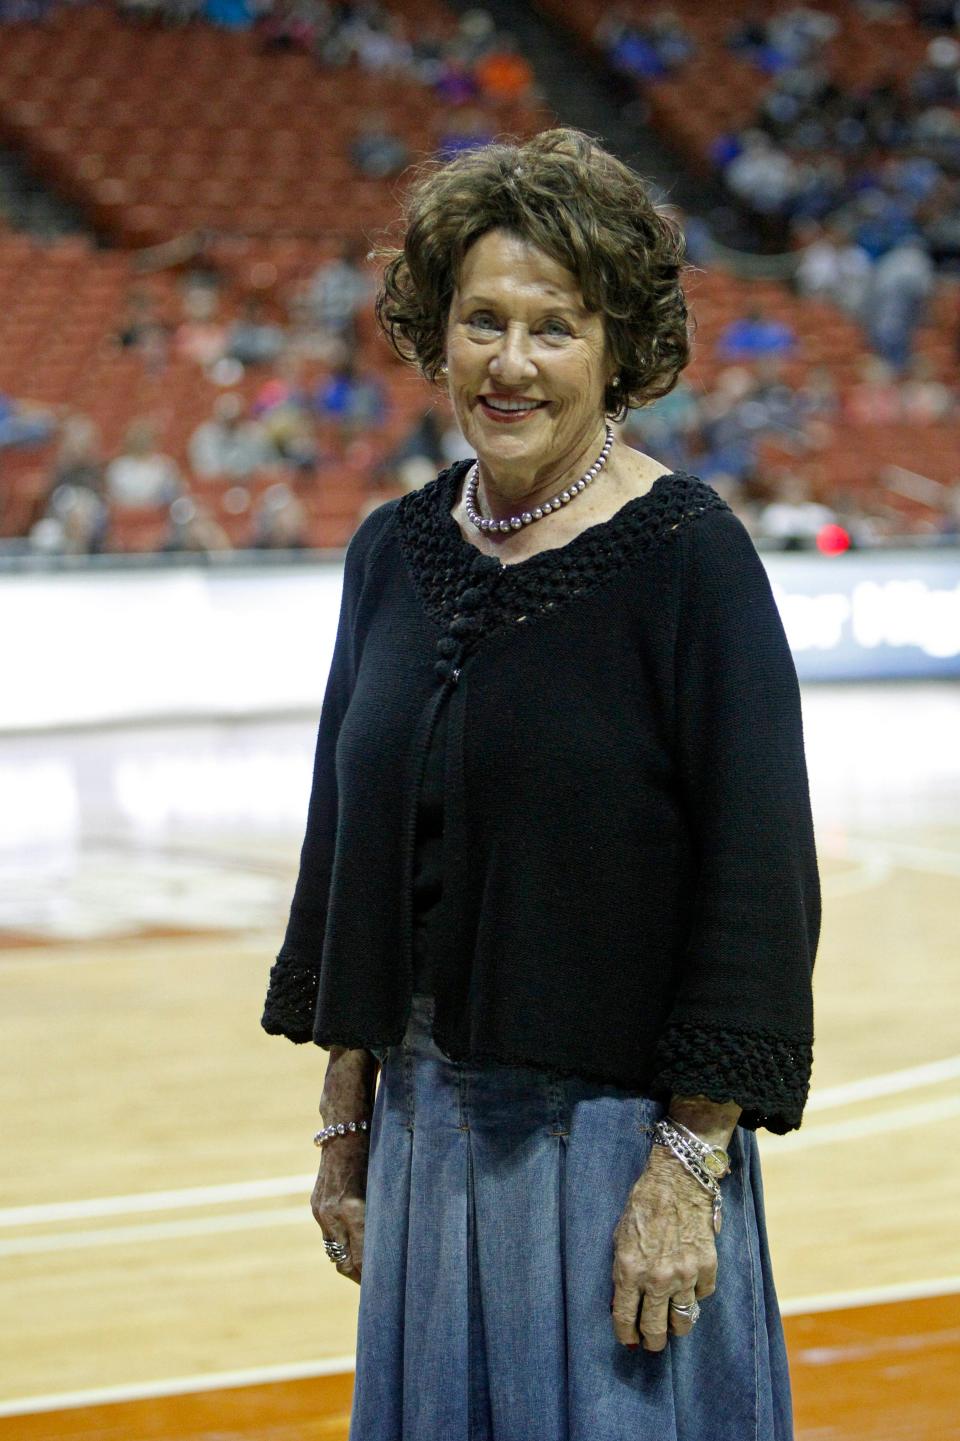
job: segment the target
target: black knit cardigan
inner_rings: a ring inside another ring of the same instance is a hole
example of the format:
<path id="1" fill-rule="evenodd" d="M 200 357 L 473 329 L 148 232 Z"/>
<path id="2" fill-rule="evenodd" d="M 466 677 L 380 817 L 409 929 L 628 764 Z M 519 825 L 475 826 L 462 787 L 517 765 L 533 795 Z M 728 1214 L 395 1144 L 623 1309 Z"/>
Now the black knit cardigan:
<path id="1" fill-rule="evenodd" d="M 375 1049 L 403 1038 L 412 987 L 412 875 L 417 798 L 429 738 L 440 706 L 448 705 L 442 917 L 433 1037 L 452 1060 L 527 1065 L 611 1083 L 662 1099 L 676 1092 L 739 1102 L 743 1125 L 783 1132 L 799 1125 L 809 1085 L 812 1037 L 811 974 L 820 930 L 820 896 L 796 673 L 765 569 L 744 526 L 709 484 L 680 472 L 659 477 L 650 490 L 564 545 L 506 566 L 470 545 L 451 514 L 467 467 L 461 462 L 416 492 L 383 504 L 364 520 L 348 547 L 338 630 L 320 720 L 306 832 L 286 934 L 271 974 L 263 1026 L 294 1041 Z"/>

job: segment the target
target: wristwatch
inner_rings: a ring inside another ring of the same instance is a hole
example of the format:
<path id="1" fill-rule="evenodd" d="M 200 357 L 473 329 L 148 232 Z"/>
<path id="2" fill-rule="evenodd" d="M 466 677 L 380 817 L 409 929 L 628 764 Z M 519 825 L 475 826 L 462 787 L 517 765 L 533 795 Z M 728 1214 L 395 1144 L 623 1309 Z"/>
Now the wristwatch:
<path id="1" fill-rule="evenodd" d="M 672 1117 L 668 1117 L 669 1123 L 682 1133 L 683 1138 L 696 1153 L 699 1163 L 708 1176 L 718 1181 L 726 1176 L 731 1170 L 730 1158 L 726 1150 L 718 1146 L 710 1145 L 679 1121 Z"/>

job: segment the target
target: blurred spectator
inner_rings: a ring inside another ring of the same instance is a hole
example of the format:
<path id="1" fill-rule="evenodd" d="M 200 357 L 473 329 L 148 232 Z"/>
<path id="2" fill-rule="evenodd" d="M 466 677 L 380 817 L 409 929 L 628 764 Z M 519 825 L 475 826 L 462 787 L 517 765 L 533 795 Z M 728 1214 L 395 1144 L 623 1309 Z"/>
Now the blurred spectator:
<path id="1" fill-rule="evenodd" d="M 372 277 L 363 263 L 366 248 L 358 238 L 345 243 L 339 257 L 320 266 L 304 289 L 303 302 L 313 323 L 325 338 L 350 343 L 355 339 L 357 315 L 370 304 L 374 288 Z"/>
<path id="2" fill-rule="evenodd" d="M 303 382 L 301 365 L 296 357 L 285 351 L 279 358 L 273 374 L 261 385 L 254 397 L 251 408 L 253 418 L 265 421 L 278 410 L 294 410 L 309 415 L 311 408 L 311 397 Z"/>
<path id="3" fill-rule="evenodd" d="M 960 101 L 960 41 L 945 35 L 932 40 L 928 45 L 924 62 L 915 73 L 911 82 L 911 94 L 920 106 L 954 105 Z"/>
<path id="4" fill-rule="evenodd" d="M 947 30 L 960 24 L 960 14 L 958 14 L 957 0 L 910 0 L 910 4 L 919 23 L 930 29 Z"/>
<path id="5" fill-rule="evenodd" d="M 429 24 L 424 24 L 421 20 L 412 39 L 411 52 L 411 76 L 424 85 L 431 87 L 435 85 L 441 71 L 446 44 L 441 34 L 430 29 Z"/>
<path id="6" fill-rule="evenodd" d="M 798 292 L 805 297 L 828 299 L 854 314 L 860 314 L 870 281 L 871 261 L 868 253 L 855 243 L 843 237 L 841 232 L 827 229 L 806 244 L 797 263 L 795 279 Z"/>
<path id="7" fill-rule="evenodd" d="M 327 7 L 312 0 L 271 0 L 269 6 L 262 11 L 257 21 L 257 28 L 264 48 L 285 51 L 299 51 L 310 53 L 325 40 L 329 16 Z M 216 4 L 224 0 L 215 0 Z"/>
<path id="8" fill-rule="evenodd" d="M 914 356 L 907 366 L 906 377 L 900 388 L 902 417 L 910 424 L 924 425 L 943 422 L 953 418 L 957 405 L 957 394 L 939 378 L 931 361 L 926 356 Z"/>
<path id="9" fill-rule="evenodd" d="M 747 428 L 777 436 L 783 441 L 792 441 L 799 448 L 802 444 L 802 409 L 799 394 L 785 377 L 782 361 L 777 353 L 762 358 L 757 362 L 754 387 L 743 407 Z"/>
<path id="10" fill-rule="evenodd" d="M 409 148 L 403 140 L 392 131 L 386 113 L 377 111 L 369 113 L 363 118 L 350 150 L 352 163 L 360 174 L 369 178 L 380 179 L 396 175 L 408 165 L 411 159 Z"/>
<path id="11" fill-rule="evenodd" d="M 236 30 L 249 29 L 254 22 L 255 14 L 255 0 L 201 0 L 203 16 L 208 22 L 221 28 Z"/>
<path id="12" fill-rule="evenodd" d="M 839 28 L 839 22 L 835 16 L 817 8 L 804 5 L 795 5 L 789 8 L 781 8 L 772 15 L 767 24 L 767 38 L 774 51 L 785 63 L 795 66 L 801 65 L 816 57 L 824 45 L 835 36 Z"/>
<path id="13" fill-rule="evenodd" d="M 829 368 L 823 364 L 811 368 L 797 393 L 799 412 L 808 429 L 813 422 L 829 425 L 836 420 L 840 412 L 840 400 L 837 384 Z"/>
<path id="14" fill-rule="evenodd" d="M 410 461 L 425 461 L 433 470 L 434 475 L 445 463 L 443 443 L 445 424 L 436 406 L 430 406 L 420 417 L 412 428 L 386 459 L 384 464 L 387 469 L 399 467 Z"/>
<path id="15" fill-rule="evenodd" d="M 106 469 L 106 486 L 109 499 L 121 506 L 146 507 L 168 504 L 180 494 L 181 479 L 176 465 L 172 458 L 158 450 L 155 428 L 151 421 L 141 418 L 132 422 L 127 429 L 122 450 L 118 456 L 109 462 Z"/>
<path id="16" fill-rule="evenodd" d="M 676 71 L 695 53 L 695 42 L 685 30 L 676 12 L 668 9 L 659 10 L 645 22 L 638 22 L 629 6 L 619 5 L 604 14 L 594 33 L 594 41 L 605 51 L 613 69 L 641 79 L 656 79 Z"/>
<path id="17" fill-rule="evenodd" d="M 309 544 L 306 512 L 302 503 L 294 494 L 287 485 L 279 483 L 268 488 L 261 497 L 254 515 L 253 548 L 285 550 L 306 548 Z"/>
<path id="18" fill-rule="evenodd" d="M 108 511 L 103 499 L 87 487 L 60 483 L 50 496 L 45 515 L 32 526 L 29 537 L 32 548 L 45 554 L 82 555 L 99 553 L 103 548 L 108 527 Z"/>
<path id="19" fill-rule="evenodd" d="M 437 152 L 441 159 L 449 159 L 462 151 L 478 148 L 490 143 L 493 138 L 493 133 L 484 112 L 473 106 L 465 106 L 448 114 L 442 112 L 437 115 L 438 129 Z"/>
<path id="20" fill-rule="evenodd" d="M 124 310 L 114 337 L 119 349 L 132 351 L 139 355 L 150 373 L 158 374 L 166 364 L 168 341 L 167 328 L 156 312 L 155 302 L 148 291 L 134 290 L 126 298 Z"/>
<path id="21" fill-rule="evenodd" d="M 463 106 L 473 101 L 478 97 L 479 89 L 472 65 L 461 54 L 449 48 L 442 57 L 434 83 L 434 89 L 439 99 L 453 106 Z"/>
<path id="22" fill-rule="evenodd" d="M 724 166 L 724 179 L 735 195 L 759 214 L 773 216 L 786 213 L 798 188 L 797 169 L 792 159 L 775 145 L 763 131 L 754 129 L 745 132 L 741 140 L 739 152 Z"/>
<path id="23" fill-rule="evenodd" d="M 0 448 L 35 448 L 43 445 L 56 434 L 57 424 L 56 414 L 50 408 L 0 394 Z"/>
<path id="24" fill-rule="evenodd" d="M 533 88 L 534 80 L 533 70 L 527 60 L 520 54 L 514 37 L 506 32 L 501 32 L 495 36 L 490 48 L 475 64 L 474 72 L 481 95 L 492 102 L 518 102 L 527 97 Z"/>
<path id="25" fill-rule="evenodd" d="M 467 9 L 460 17 L 456 37 L 452 45 L 447 41 L 442 41 L 441 48 L 444 53 L 455 51 L 460 60 L 469 66 L 475 64 L 490 48 L 494 41 L 496 30 L 494 19 L 487 10 L 480 8 Z"/>
<path id="26" fill-rule="evenodd" d="M 717 475 L 739 479 L 751 474 L 755 461 L 755 449 L 759 428 L 754 424 L 748 408 L 754 385 L 753 375 L 746 366 L 729 366 L 719 373 L 713 388 L 700 401 L 700 424 L 691 448 L 692 467 L 698 475 L 712 483 Z"/>
<path id="27" fill-rule="evenodd" d="M 366 14 L 359 13 L 348 28 L 349 40 L 354 55 L 361 68 L 368 71 L 389 73 L 405 71 L 412 63 L 412 48 L 406 36 L 403 17 L 382 10 L 371 10 Z"/>
<path id="28" fill-rule="evenodd" d="M 758 518 L 757 529 L 758 536 L 785 550 L 803 549 L 812 547 L 822 527 L 835 521 L 835 512 L 812 499 L 808 480 L 798 473 L 789 472 L 778 480 L 778 498 L 764 506 Z"/>
<path id="29" fill-rule="evenodd" d="M 960 479 L 955 484 L 942 486 L 938 495 L 938 511 L 934 524 L 934 532 L 943 543 L 952 545 L 960 542 Z"/>
<path id="30" fill-rule="evenodd" d="M 321 416 L 338 421 L 344 427 L 352 430 L 382 425 L 386 414 L 386 393 L 380 380 L 373 374 L 360 372 L 354 359 L 349 358 L 336 368 L 330 377 L 318 387 L 315 397 L 315 406 Z"/>
<path id="31" fill-rule="evenodd" d="M 747 58 L 756 60 L 767 44 L 766 15 L 762 6 L 755 3 L 749 7 L 743 15 L 736 19 L 727 31 L 726 44 L 731 50 Z"/>
<path id="32" fill-rule="evenodd" d="M 700 408 L 696 397 L 687 380 L 681 379 L 670 393 L 646 406 L 629 412 L 624 423 L 624 434 L 628 443 L 655 456 L 657 460 L 677 470 L 684 469 L 690 464 L 692 454 L 691 443 L 700 426 Z"/>
<path id="33" fill-rule="evenodd" d="M 174 334 L 174 343 L 178 354 L 186 357 L 205 368 L 211 367 L 224 353 L 227 342 L 227 326 L 217 318 L 220 297 L 217 289 L 206 284 L 191 284 L 183 291 L 182 302 L 183 317 Z"/>
<path id="34" fill-rule="evenodd" d="M 182 552 L 205 554 L 232 549 L 229 538 L 224 530 L 193 497 L 181 496 L 173 502 L 170 508 L 170 527 L 168 535 L 161 548 L 163 553 L 178 553 Z"/>
<path id="35" fill-rule="evenodd" d="M 728 324 L 722 332 L 717 345 L 717 353 L 722 358 L 728 360 L 756 359 L 763 356 L 791 354 L 795 347 L 796 339 L 791 327 L 784 322 L 767 319 L 759 307 L 752 307 L 743 317 Z"/>
<path id="36" fill-rule="evenodd" d="M 197 476 L 209 477 L 213 476 L 246 477 L 275 458 L 262 426 L 255 421 L 243 419 L 243 402 L 238 395 L 226 394 L 216 398 L 212 417 L 198 426 L 190 437 L 188 451 L 191 468 Z"/>
<path id="37" fill-rule="evenodd" d="M 285 339 L 282 327 L 265 320 L 263 302 L 257 298 L 249 298 L 245 303 L 242 315 L 227 331 L 224 348 L 225 355 L 245 366 L 270 365 L 284 349 Z"/>
<path id="38" fill-rule="evenodd" d="M 61 427 L 59 444 L 49 477 L 49 488 L 51 495 L 58 486 L 66 485 L 87 490 L 96 495 L 104 494 L 105 477 L 98 430 L 92 420 L 84 415 L 76 414 L 66 417 Z"/>
<path id="39" fill-rule="evenodd" d="M 847 397 L 845 413 L 847 419 L 857 425 L 888 425 L 897 422 L 901 415 L 901 396 L 893 369 L 887 362 L 875 356 L 862 358 L 859 364 L 860 380 L 851 389 Z"/>
<path id="40" fill-rule="evenodd" d="M 803 65 L 816 57 L 822 48 L 838 31 L 838 23 L 835 17 L 823 11 L 803 5 L 782 6 L 768 17 L 763 6 L 754 7 L 728 31 L 727 42 L 729 47 L 752 61 L 767 74 L 775 74 L 786 67 Z"/>
<path id="41" fill-rule="evenodd" d="M 314 425 L 311 395 L 302 382 L 299 364 L 295 357 L 285 351 L 278 364 L 276 372 L 261 388 L 255 397 L 251 411 L 253 418 L 259 420 L 268 443 L 279 460 L 287 462 L 304 473 L 312 473 L 319 462 L 319 450 Z"/>
<path id="42" fill-rule="evenodd" d="M 116 0 L 117 10 L 125 18 L 134 22 L 144 24 L 153 23 L 174 27 L 186 24 L 197 17 L 202 8 L 200 0 Z"/>
<path id="43" fill-rule="evenodd" d="M 872 348 L 899 373 L 904 369 L 912 354 L 915 332 L 922 319 L 934 285 L 934 269 L 925 245 L 916 237 L 895 246 L 874 265 L 864 304 L 866 330 Z"/>

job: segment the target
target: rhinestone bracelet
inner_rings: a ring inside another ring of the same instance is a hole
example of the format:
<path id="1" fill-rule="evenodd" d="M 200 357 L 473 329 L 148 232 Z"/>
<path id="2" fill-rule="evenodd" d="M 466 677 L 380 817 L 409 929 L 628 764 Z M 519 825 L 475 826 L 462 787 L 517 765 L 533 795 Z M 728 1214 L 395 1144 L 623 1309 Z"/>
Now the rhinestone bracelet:
<path id="1" fill-rule="evenodd" d="M 336 1123 L 328 1126 L 317 1132 L 314 1137 L 314 1144 L 319 1147 L 323 1145 L 326 1141 L 337 1135 L 343 1135 L 349 1132 L 367 1131 L 369 1124 L 367 1120 Z"/>

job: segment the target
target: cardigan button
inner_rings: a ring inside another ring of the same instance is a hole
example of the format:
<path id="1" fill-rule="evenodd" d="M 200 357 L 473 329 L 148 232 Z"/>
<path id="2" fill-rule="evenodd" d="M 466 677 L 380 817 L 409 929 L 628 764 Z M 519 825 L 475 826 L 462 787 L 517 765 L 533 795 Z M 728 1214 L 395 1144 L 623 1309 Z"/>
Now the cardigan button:
<path id="1" fill-rule="evenodd" d="M 459 666 L 453 666 L 448 660 L 442 660 L 435 663 L 434 669 L 437 676 L 441 681 L 456 683 L 460 675 L 461 671 Z"/>
<path id="2" fill-rule="evenodd" d="M 479 618 L 472 616 L 456 616 L 450 621 L 449 628 L 451 635 L 459 637 L 469 636 L 477 633 L 480 628 Z"/>
<path id="3" fill-rule="evenodd" d="M 436 642 L 436 648 L 439 655 L 446 658 L 451 658 L 458 653 L 460 647 L 456 639 L 451 636 L 443 636 Z"/>
<path id="4" fill-rule="evenodd" d="M 457 600 L 458 608 L 469 611 L 478 609 L 482 604 L 484 600 L 484 592 L 476 586 L 463 590 Z"/>
<path id="5" fill-rule="evenodd" d="M 496 557 L 478 553 L 471 562 L 471 573 L 479 578 L 497 572 L 501 569 L 501 561 Z"/>

